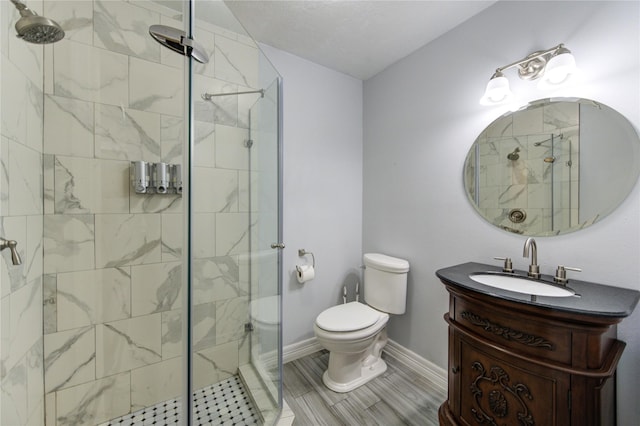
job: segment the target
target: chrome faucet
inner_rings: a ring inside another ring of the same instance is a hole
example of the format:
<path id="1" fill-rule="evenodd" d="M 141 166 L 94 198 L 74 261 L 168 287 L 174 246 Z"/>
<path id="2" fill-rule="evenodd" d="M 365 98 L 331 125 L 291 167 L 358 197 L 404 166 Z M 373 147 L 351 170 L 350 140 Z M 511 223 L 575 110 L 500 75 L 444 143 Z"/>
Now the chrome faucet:
<path id="1" fill-rule="evenodd" d="M 529 251 L 531 248 L 531 263 L 529 266 L 528 276 L 536 279 L 540 278 L 539 266 L 537 263 L 537 246 L 534 238 L 530 237 L 525 241 L 523 252 L 523 257 L 529 257 Z"/>
<path id="2" fill-rule="evenodd" d="M 22 261 L 18 253 L 16 248 L 17 242 L 13 240 L 7 240 L 0 237 L 0 251 L 6 249 L 4 248 L 9 248 L 11 253 L 11 257 L 13 265 L 21 265 Z"/>

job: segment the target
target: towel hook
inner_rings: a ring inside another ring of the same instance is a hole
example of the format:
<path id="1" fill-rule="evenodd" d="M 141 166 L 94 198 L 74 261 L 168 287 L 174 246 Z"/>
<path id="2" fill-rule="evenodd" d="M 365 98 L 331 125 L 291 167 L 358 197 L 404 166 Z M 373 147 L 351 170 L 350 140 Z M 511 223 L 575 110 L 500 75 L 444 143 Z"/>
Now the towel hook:
<path id="1" fill-rule="evenodd" d="M 302 257 L 306 255 L 311 255 L 312 257 L 312 265 L 315 269 L 315 257 L 313 253 L 311 252 L 309 252 L 304 249 L 298 249 L 298 256 L 301 257 Z"/>

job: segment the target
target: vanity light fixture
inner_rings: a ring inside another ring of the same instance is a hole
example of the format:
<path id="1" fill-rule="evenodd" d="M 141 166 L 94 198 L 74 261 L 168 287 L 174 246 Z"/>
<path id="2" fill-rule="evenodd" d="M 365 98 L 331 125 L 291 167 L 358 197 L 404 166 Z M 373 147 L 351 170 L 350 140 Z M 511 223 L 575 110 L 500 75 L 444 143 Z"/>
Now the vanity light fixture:
<path id="1" fill-rule="evenodd" d="M 562 43 L 554 47 L 543 51 L 537 51 L 530 54 L 522 59 L 504 66 L 497 68 L 488 83 L 484 95 L 479 102 L 483 105 L 492 105 L 507 102 L 513 95 L 509 87 L 509 80 L 504 76 L 503 71 L 508 69 L 517 67 L 519 77 L 524 80 L 531 80 L 540 79 L 538 88 L 546 88 L 563 84 L 575 73 L 576 67 L 575 59 L 569 50 Z"/>

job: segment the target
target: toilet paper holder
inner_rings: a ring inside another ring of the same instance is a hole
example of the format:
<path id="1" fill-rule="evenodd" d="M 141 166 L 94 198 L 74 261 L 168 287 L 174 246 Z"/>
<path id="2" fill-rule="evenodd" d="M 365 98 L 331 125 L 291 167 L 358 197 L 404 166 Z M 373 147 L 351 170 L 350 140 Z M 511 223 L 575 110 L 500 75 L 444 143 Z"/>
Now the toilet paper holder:
<path id="1" fill-rule="evenodd" d="M 305 256 L 306 255 L 311 255 L 312 259 L 312 265 L 315 269 L 315 257 L 313 253 L 311 252 L 309 252 L 304 249 L 298 249 L 298 256 L 301 257 Z"/>

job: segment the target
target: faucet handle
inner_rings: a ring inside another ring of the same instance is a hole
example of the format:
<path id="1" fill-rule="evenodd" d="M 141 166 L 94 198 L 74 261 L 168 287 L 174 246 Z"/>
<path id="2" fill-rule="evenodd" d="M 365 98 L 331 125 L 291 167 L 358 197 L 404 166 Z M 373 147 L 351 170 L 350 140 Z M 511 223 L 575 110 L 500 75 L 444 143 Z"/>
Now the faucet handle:
<path id="1" fill-rule="evenodd" d="M 561 265 L 560 264 L 557 268 L 555 278 L 554 276 L 554 281 L 560 284 L 567 285 L 565 284 L 569 281 L 566 277 L 566 271 L 568 270 L 577 272 L 581 272 L 582 270 L 580 268 L 568 267 Z"/>
<path id="2" fill-rule="evenodd" d="M 512 262 L 511 258 L 507 257 L 494 257 L 495 260 L 503 260 L 504 262 L 503 268 L 503 272 L 511 273 L 515 270 L 513 270 Z"/>

